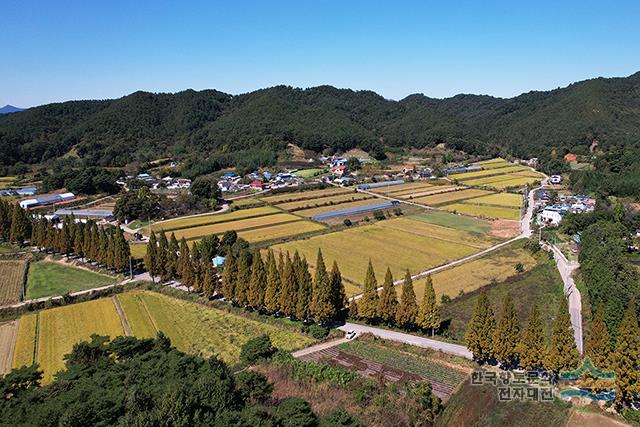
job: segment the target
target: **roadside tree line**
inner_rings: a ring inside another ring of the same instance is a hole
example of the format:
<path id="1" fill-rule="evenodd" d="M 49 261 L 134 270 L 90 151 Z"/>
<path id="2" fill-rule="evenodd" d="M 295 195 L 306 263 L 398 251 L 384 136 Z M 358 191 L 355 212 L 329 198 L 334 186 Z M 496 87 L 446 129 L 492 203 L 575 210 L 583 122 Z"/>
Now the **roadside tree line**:
<path id="1" fill-rule="evenodd" d="M 430 331 L 433 336 L 441 325 L 440 309 L 437 303 L 431 275 L 427 276 L 424 297 L 418 306 L 410 272 L 407 269 L 402 286 L 400 299 L 398 299 L 393 277 L 389 268 L 387 269 L 381 292 L 378 292 L 378 284 L 371 261 L 369 261 L 365 278 L 362 297 L 356 301 L 353 301 L 350 307 L 350 315 L 371 324 L 377 324 L 381 323 L 409 330 L 421 329 Z"/>
<path id="2" fill-rule="evenodd" d="M 581 358 L 576 346 L 566 298 L 561 299 L 552 327 L 550 336 L 548 340 L 537 304 L 532 305 L 524 330 L 520 330 L 520 323 L 510 295 L 506 296 L 502 304 L 499 315 L 496 317 L 486 292 L 482 292 L 477 301 L 472 318 L 467 327 L 465 339 L 468 348 L 479 363 L 498 363 L 504 368 L 509 369 L 518 367 L 531 370 L 546 370 L 556 375 L 563 371 L 572 371 L 580 366 Z M 585 351 L 597 368 L 611 370 L 615 372 L 616 406 L 620 408 L 638 403 L 640 390 L 640 372 L 637 367 L 640 360 L 640 330 L 634 304 L 630 304 L 624 314 L 623 319 L 617 332 L 618 337 L 616 346 L 612 347 L 607 328 L 604 311 L 598 307 L 591 326 L 591 331 Z"/>
<path id="3" fill-rule="evenodd" d="M 265 253 L 249 250 L 248 244 L 231 230 L 220 239 L 216 236 L 208 236 L 190 246 L 183 237 L 179 243 L 172 232 L 168 239 L 165 233 L 151 233 L 144 262 L 152 277 L 159 277 L 161 281 L 178 280 L 184 286 L 209 298 L 219 296 L 237 306 L 266 313 L 286 316 L 296 320 L 313 321 L 321 325 L 346 316 L 347 300 L 341 273 L 335 261 L 330 271 L 326 268 L 321 251 L 319 249 L 313 273 L 305 257 L 301 257 L 297 251 L 292 256 L 289 252 L 276 254 L 271 249 Z M 212 257 L 225 253 L 224 267 L 220 275 L 212 263 Z"/>

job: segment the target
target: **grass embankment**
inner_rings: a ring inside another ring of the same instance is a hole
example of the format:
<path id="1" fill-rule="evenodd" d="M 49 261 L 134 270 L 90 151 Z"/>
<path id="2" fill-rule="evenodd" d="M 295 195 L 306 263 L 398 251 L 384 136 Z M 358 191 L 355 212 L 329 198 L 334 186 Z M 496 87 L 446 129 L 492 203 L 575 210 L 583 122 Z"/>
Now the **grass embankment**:
<path id="1" fill-rule="evenodd" d="M 31 264 L 29 269 L 26 299 L 33 299 L 50 296 L 62 295 L 68 292 L 72 292 L 114 284 L 117 280 L 116 278 L 93 272 L 88 270 L 64 265 L 56 262 L 40 261 Z"/>
<path id="2" fill-rule="evenodd" d="M 536 302 L 545 325 L 546 331 L 550 333 L 551 326 L 561 298 L 563 298 L 563 283 L 555 264 L 545 253 L 541 253 L 537 256 L 537 262 L 529 271 L 510 277 L 499 283 L 488 284 L 484 288 L 493 306 L 494 313 L 497 315 L 504 297 L 510 292 L 523 329 L 526 325 L 526 320 L 532 305 Z M 446 334 L 455 341 L 463 343 L 466 326 L 471 318 L 480 290 L 477 290 L 454 299 L 450 302 L 441 306 L 443 320 L 446 326 Z"/>
<path id="3" fill-rule="evenodd" d="M 471 385 L 468 380 L 462 386 L 459 391 L 450 398 L 443 412 L 436 420 L 436 426 L 450 426 L 454 425 L 467 426 L 518 426 L 527 427 L 535 425 L 554 426 L 562 426 L 566 425 L 571 409 L 571 405 L 560 401 L 548 402 L 516 401 L 499 401 L 499 392 L 496 386 L 488 385 Z"/>

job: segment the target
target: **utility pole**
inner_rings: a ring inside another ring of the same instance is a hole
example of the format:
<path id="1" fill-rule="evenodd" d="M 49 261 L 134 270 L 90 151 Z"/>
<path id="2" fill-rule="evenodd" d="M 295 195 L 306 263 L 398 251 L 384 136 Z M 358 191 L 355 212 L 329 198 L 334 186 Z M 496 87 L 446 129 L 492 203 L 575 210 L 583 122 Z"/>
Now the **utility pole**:
<path id="1" fill-rule="evenodd" d="M 132 261 L 132 259 L 131 254 L 129 257 L 129 266 L 130 274 L 130 278 L 133 279 Z"/>

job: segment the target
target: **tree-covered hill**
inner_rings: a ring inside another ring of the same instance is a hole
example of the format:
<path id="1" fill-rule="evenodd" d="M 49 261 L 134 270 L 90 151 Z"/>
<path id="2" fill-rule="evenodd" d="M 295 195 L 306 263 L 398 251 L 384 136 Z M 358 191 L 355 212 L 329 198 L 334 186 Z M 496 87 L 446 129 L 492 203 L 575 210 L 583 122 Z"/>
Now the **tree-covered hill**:
<path id="1" fill-rule="evenodd" d="M 147 160 L 170 155 L 180 158 L 201 158 L 213 155 L 231 155 L 248 151 L 274 153 L 283 150 L 288 142 L 317 151 L 327 148 L 342 150 L 358 147 L 368 150 L 392 147 L 428 147 L 441 143 L 473 153 L 488 154 L 512 153 L 524 157 L 540 155 L 540 151 L 554 147 L 585 151 L 596 140 L 601 147 L 619 146 L 640 138 L 640 72 L 627 78 L 595 79 L 573 84 L 565 88 L 544 92 L 531 92 L 509 99 L 475 95 L 460 95 L 445 99 L 433 99 L 417 93 L 399 101 L 388 100 L 371 91 L 356 91 L 325 86 L 306 89 L 278 86 L 235 96 L 213 90 L 197 91 L 189 90 L 173 94 L 157 94 L 137 92 L 116 100 L 76 101 L 46 105 L 0 117 L 0 165 L 12 165 L 18 162 L 37 163 L 72 153 L 98 165 L 123 165 L 134 160 Z"/>

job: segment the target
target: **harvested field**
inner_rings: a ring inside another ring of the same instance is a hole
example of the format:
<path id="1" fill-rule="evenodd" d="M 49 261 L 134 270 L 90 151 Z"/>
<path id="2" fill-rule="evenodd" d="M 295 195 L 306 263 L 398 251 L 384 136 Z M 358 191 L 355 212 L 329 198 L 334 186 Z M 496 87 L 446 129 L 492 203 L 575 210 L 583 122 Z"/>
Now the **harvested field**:
<path id="1" fill-rule="evenodd" d="M 265 333 L 270 336 L 275 346 L 286 350 L 294 350 L 313 343 L 313 339 L 300 334 L 218 310 L 151 292 L 124 293 L 118 296 L 134 334 L 147 336 L 157 328 L 168 336 L 179 350 L 201 355 L 207 357 L 215 355 L 229 363 L 234 363 L 238 361 L 241 346 L 250 339 Z M 144 309 L 134 307 L 142 305 Z"/>
<path id="2" fill-rule="evenodd" d="M 91 334 L 107 335 L 112 338 L 124 334 L 116 309 L 111 299 L 107 298 L 68 306 L 54 308 L 40 312 L 39 317 L 38 349 L 37 360 L 44 372 L 44 382 L 50 382 L 56 372 L 64 368 L 63 356 L 71 351 L 74 344 L 83 340 L 88 340 Z"/>
<path id="3" fill-rule="evenodd" d="M 478 178 L 486 176 L 497 175 L 520 171 L 526 170 L 530 170 L 528 167 L 513 165 L 514 166 L 502 167 L 498 169 L 494 169 L 475 171 L 456 174 L 451 175 L 450 178 L 460 181 L 465 181 L 471 179 Z"/>
<path id="4" fill-rule="evenodd" d="M 354 193 L 353 189 L 333 187 L 324 189 L 293 192 L 274 195 L 272 196 L 260 197 L 260 200 L 273 204 L 283 203 L 295 201 L 325 197 L 341 194 Z"/>
<path id="5" fill-rule="evenodd" d="M 467 190 L 462 190 L 447 192 L 430 196 L 415 198 L 411 201 L 422 204 L 429 206 L 436 206 L 456 201 L 472 198 L 493 194 L 489 191 L 477 189 L 465 189 Z"/>
<path id="6" fill-rule="evenodd" d="M 545 178 L 544 177 L 541 173 L 534 171 L 530 170 L 528 171 L 516 172 L 509 175 L 517 176 L 530 177 L 541 179 Z"/>
<path id="7" fill-rule="evenodd" d="M 473 165 L 478 166 L 485 167 L 486 165 L 490 165 L 494 164 L 508 162 L 506 163 L 512 164 L 501 158 L 495 158 L 493 159 L 485 160 L 472 163 Z"/>
<path id="8" fill-rule="evenodd" d="M 507 174 L 497 175 L 481 178 L 470 180 L 465 181 L 466 186 L 467 185 L 491 186 L 491 184 L 507 180 L 511 180 L 520 177 L 514 174 Z"/>
<path id="9" fill-rule="evenodd" d="M 166 232 L 169 231 L 206 225 L 226 222 L 241 219 L 264 216 L 266 215 L 280 212 L 278 209 L 268 206 L 254 208 L 237 210 L 229 213 L 215 214 L 197 216 L 185 218 L 180 218 L 156 223 L 151 226 L 152 230 L 157 232 L 162 230 Z M 141 230 L 147 234 L 147 230 Z"/>
<path id="10" fill-rule="evenodd" d="M 382 281 L 387 266 L 391 268 L 395 278 L 401 278 L 407 269 L 413 274 L 480 251 L 479 247 L 487 247 L 494 241 L 490 239 L 483 243 L 483 236 L 470 234 L 464 231 L 439 227 L 426 222 L 409 218 L 396 218 L 338 232 L 315 236 L 308 239 L 290 242 L 274 246 L 274 250 L 293 252 L 297 250 L 306 257 L 311 265 L 315 264 L 318 248 L 322 249 L 325 263 L 330 266 L 334 260 L 338 262 L 343 277 L 354 284 L 362 284 L 369 259 L 371 258 L 378 280 Z M 469 244 L 463 242 L 474 242 Z"/>
<path id="11" fill-rule="evenodd" d="M 393 194 L 392 196 L 397 198 L 404 199 L 411 199 L 453 191 L 460 190 L 467 188 L 462 186 L 448 185 L 441 185 L 439 186 L 434 186 L 424 191 L 420 191 L 416 192 L 413 191 L 409 192 L 404 192 L 397 194 Z"/>
<path id="12" fill-rule="evenodd" d="M 3 375 L 11 371 L 16 335 L 16 321 L 11 321 L 0 324 L 0 375 Z"/>
<path id="13" fill-rule="evenodd" d="M 251 243 L 284 238 L 325 229 L 326 227 L 315 222 L 301 220 L 293 222 L 262 228 L 242 231 L 238 231 L 238 236 L 246 240 Z"/>
<path id="14" fill-rule="evenodd" d="M 338 205 L 342 203 L 373 198 L 375 197 L 368 194 L 352 192 L 338 195 L 319 198 L 301 200 L 292 202 L 284 203 L 276 205 L 278 208 L 289 211 L 333 205 Z"/>
<path id="15" fill-rule="evenodd" d="M 523 196 L 519 194 L 505 193 L 498 193 L 471 199 L 465 201 L 464 204 L 485 205 L 500 206 L 504 207 L 521 208 L 523 200 Z"/>
<path id="16" fill-rule="evenodd" d="M 484 220 L 457 215 L 442 211 L 433 210 L 417 215 L 410 216 L 411 219 L 460 230 L 473 233 L 487 234 L 491 229 L 491 223 Z"/>
<path id="17" fill-rule="evenodd" d="M 432 275 L 433 284 L 438 301 L 445 294 L 452 298 L 457 297 L 462 292 L 467 293 L 494 282 L 501 282 L 516 274 L 515 267 L 516 263 L 522 263 L 526 271 L 533 267 L 536 262 L 529 252 L 523 248 L 521 242 L 516 242 L 482 257 Z M 420 280 L 414 284 L 417 300 L 422 301 L 426 280 Z"/>
<path id="18" fill-rule="evenodd" d="M 9 260 L 5 261 L 0 261 L 0 305 L 7 305 L 21 301 L 23 278 L 27 263 L 25 260 Z"/>
<path id="19" fill-rule="evenodd" d="M 522 187 L 526 184 L 530 185 L 535 183 L 541 180 L 542 178 L 517 177 L 510 180 L 506 180 L 495 183 L 491 185 L 494 188 L 500 190 L 508 188 L 518 187 Z"/>
<path id="20" fill-rule="evenodd" d="M 36 346 L 37 327 L 38 315 L 37 313 L 23 315 L 18 321 L 18 327 L 14 353 L 13 357 L 12 368 L 18 368 L 24 366 L 31 366 L 34 361 Z"/>
<path id="21" fill-rule="evenodd" d="M 375 199 L 359 200 L 359 201 L 343 203 L 337 206 L 328 206 L 316 208 L 297 211 L 296 214 L 307 217 L 311 217 L 317 214 L 339 210 L 341 210 L 364 206 L 374 205 L 385 201 L 377 198 L 373 198 Z"/>
<path id="22" fill-rule="evenodd" d="M 402 184 L 394 185 L 386 187 L 374 188 L 371 191 L 382 194 L 394 194 L 401 193 L 407 191 L 414 191 L 422 189 L 429 188 L 434 186 L 433 184 L 425 181 L 417 181 L 415 182 L 410 182 Z"/>
<path id="23" fill-rule="evenodd" d="M 501 219 L 514 220 L 516 221 L 520 219 L 520 209 L 509 208 L 505 207 L 489 206 L 477 205 L 462 203 L 455 203 L 453 204 L 442 206 L 442 208 L 447 210 L 485 218 L 497 218 Z"/>
<path id="24" fill-rule="evenodd" d="M 246 229 L 262 227 L 267 227 L 272 225 L 301 220 L 299 217 L 285 213 L 277 213 L 275 214 L 220 223 L 181 229 L 173 232 L 178 240 L 184 237 L 187 241 L 213 234 L 221 234 L 229 230 L 240 231 Z M 167 236 L 172 232 L 166 232 Z"/>
<path id="25" fill-rule="evenodd" d="M 515 164 L 505 161 L 501 161 L 503 162 L 498 162 L 488 163 L 480 165 L 478 166 L 481 166 L 483 170 L 490 170 L 499 169 L 501 168 L 513 166 Z M 479 164 L 475 164 L 473 165 L 477 165 Z"/>

